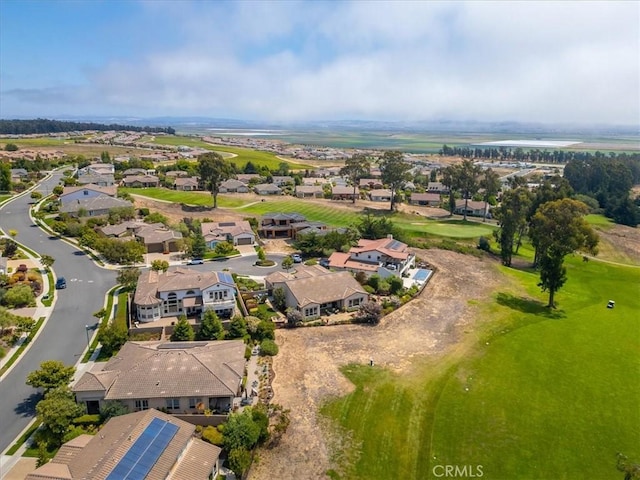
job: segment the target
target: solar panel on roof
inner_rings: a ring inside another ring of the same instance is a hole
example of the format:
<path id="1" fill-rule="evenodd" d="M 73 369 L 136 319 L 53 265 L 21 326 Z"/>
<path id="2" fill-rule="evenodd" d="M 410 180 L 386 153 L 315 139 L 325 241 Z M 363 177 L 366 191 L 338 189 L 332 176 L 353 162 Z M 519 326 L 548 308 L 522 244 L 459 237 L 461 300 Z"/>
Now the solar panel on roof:
<path id="1" fill-rule="evenodd" d="M 144 480 L 178 430 L 178 426 L 158 418 L 154 418 L 110 473 L 105 480 Z"/>
<path id="2" fill-rule="evenodd" d="M 234 281 L 232 275 L 226 272 L 219 272 L 217 273 L 219 280 L 225 283 L 234 284 Z"/>
<path id="3" fill-rule="evenodd" d="M 221 227 L 228 227 L 235 226 L 235 222 L 222 222 L 218 224 Z"/>
<path id="4" fill-rule="evenodd" d="M 393 250 L 397 250 L 402 244 L 403 243 L 397 240 L 394 240 L 391 244 L 389 248 Z"/>
<path id="5" fill-rule="evenodd" d="M 209 343 L 206 341 L 193 341 L 191 342 L 169 342 L 162 344 L 157 347 L 159 349 L 188 349 L 206 345 Z"/>

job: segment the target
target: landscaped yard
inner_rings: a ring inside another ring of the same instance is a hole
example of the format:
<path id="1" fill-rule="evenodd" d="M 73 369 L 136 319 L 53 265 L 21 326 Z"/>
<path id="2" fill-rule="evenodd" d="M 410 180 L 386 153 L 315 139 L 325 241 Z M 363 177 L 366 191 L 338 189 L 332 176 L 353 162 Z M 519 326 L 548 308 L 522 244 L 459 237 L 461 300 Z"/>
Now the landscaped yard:
<path id="1" fill-rule="evenodd" d="M 638 290 L 640 270 L 593 261 L 585 263 L 578 256 L 567 260 L 569 280 L 558 295 L 559 309 L 550 313 L 545 307 L 546 296 L 538 290 L 538 274 L 501 268 L 512 288 L 503 287 L 493 293 L 493 302 L 478 307 L 482 320 L 475 322 L 462 342 L 439 361 L 425 359 L 413 375 L 396 375 L 385 369 L 358 365 L 345 366 L 342 371 L 356 386 L 355 392 L 327 404 L 322 411 L 352 436 L 349 442 L 353 449 L 351 465 L 343 469 L 344 478 L 436 478 L 433 469 L 435 465 L 482 465 L 483 477 L 493 479 L 522 478 L 618 478 L 615 452 L 622 452 L 631 459 L 640 460 L 640 410 L 637 403 L 640 396 L 640 326 Z M 608 299 L 616 300 L 616 309 L 606 309 Z"/>

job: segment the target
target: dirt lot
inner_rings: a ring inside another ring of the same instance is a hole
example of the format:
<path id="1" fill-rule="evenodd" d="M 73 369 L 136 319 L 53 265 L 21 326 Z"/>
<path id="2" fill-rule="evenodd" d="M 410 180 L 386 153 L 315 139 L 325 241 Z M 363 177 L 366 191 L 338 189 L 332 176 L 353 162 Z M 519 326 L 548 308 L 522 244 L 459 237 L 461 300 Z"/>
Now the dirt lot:
<path id="1" fill-rule="evenodd" d="M 630 263 L 640 266 L 640 228 L 633 228 L 621 225 L 615 225 L 608 229 L 599 229 L 598 232 L 602 244 L 607 244 L 616 252 L 629 259 Z M 607 260 L 606 248 L 603 248 L 604 251 L 602 255 L 598 255 L 604 260 Z"/>
<path id="2" fill-rule="evenodd" d="M 332 396 L 341 396 L 349 392 L 352 386 L 339 371 L 339 367 L 352 362 L 367 363 L 371 357 L 379 365 L 400 372 L 410 370 L 413 358 L 437 353 L 455 342 L 463 327 L 473 321 L 472 308 L 468 306 L 468 300 L 485 298 L 501 280 L 492 261 L 481 260 L 447 251 L 430 250 L 417 253 L 439 269 L 431 282 L 418 298 L 388 316 L 376 327 L 354 325 L 288 330 L 277 330 L 277 341 L 280 346 L 280 354 L 274 358 L 275 379 L 273 385 L 275 395 L 273 401 L 291 409 L 291 424 L 286 435 L 275 449 L 261 452 L 259 463 L 252 468 L 250 478 L 255 480 L 270 478 L 320 479 L 330 467 L 330 454 L 326 436 L 317 413 L 320 405 Z M 464 283 L 465 289 L 458 288 Z"/>

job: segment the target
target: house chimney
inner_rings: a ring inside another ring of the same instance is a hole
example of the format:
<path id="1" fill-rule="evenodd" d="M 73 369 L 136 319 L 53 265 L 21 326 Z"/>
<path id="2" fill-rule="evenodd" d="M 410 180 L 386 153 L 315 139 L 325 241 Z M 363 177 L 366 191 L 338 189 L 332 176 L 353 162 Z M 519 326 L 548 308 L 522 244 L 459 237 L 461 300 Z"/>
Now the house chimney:
<path id="1" fill-rule="evenodd" d="M 393 239 L 393 235 L 391 234 L 387 234 L 387 239 Z"/>

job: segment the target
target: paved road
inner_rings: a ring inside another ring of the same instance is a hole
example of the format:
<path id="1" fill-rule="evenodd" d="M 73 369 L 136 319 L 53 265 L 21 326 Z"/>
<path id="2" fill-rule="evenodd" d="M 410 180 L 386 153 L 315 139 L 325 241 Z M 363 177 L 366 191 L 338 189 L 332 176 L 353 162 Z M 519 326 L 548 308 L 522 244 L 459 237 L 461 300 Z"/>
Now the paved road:
<path id="1" fill-rule="evenodd" d="M 29 422 L 34 415 L 34 408 L 39 398 L 34 389 L 24 384 L 27 374 L 36 369 L 42 361 L 51 359 L 60 360 L 69 365 L 76 363 L 87 342 L 85 325 L 97 322 L 92 313 L 103 307 L 105 292 L 115 284 L 116 272 L 97 267 L 87 256 L 63 241 L 49 239 L 48 235 L 30 222 L 28 211 L 30 197 L 26 195 L 3 206 L 0 210 L 0 227 L 6 232 L 11 229 L 19 231 L 16 240 L 39 253 L 51 255 L 55 260 L 54 268 L 57 276 L 64 276 L 67 280 L 67 290 L 59 290 L 54 311 L 37 340 L 9 374 L 0 381 L 0 452 L 6 448 Z M 44 183 L 37 189 L 44 194 L 50 193 L 53 187 L 58 184 L 61 174 L 56 174 Z"/>

